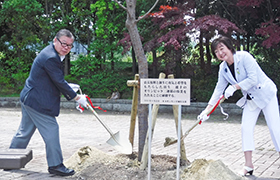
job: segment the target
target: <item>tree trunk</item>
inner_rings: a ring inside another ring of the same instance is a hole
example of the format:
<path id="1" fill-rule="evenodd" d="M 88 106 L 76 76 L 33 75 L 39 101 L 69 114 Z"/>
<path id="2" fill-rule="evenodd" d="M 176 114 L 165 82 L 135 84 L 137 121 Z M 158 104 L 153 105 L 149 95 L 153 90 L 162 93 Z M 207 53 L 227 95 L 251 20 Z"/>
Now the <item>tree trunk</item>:
<path id="1" fill-rule="evenodd" d="M 177 50 L 177 52 L 175 49 L 175 53 L 174 56 L 176 59 L 175 58 L 176 65 L 175 70 L 176 72 L 175 77 L 177 78 L 181 78 L 182 76 L 181 65 L 182 67 L 182 59 L 181 61 L 182 56 L 182 52 L 181 50 Z"/>
<path id="2" fill-rule="evenodd" d="M 200 61 L 200 66 L 202 70 L 203 68 L 203 71 L 205 67 L 204 56 L 203 41 L 203 33 L 204 32 L 200 31 L 199 42 L 199 47 Z"/>
<path id="3" fill-rule="evenodd" d="M 246 48 L 247 46 L 246 51 L 250 52 L 249 51 L 250 49 L 250 36 L 251 35 L 247 34 L 246 39 L 247 40 L 246 43 Z"/>
<path id="4" fill-rule="evenodd" d="M 152 70 L 152 77 L 155 78 L 158 76 L 158 59 L 156 55 L 156 50 L 152 50 L 153 57 Z"/>
<path id="5" fill-rule="evenodd" d="M 115 67 L 115 63 L 113 59 L 114 55 L 113 51 L 111 51 L 111 60 L 112 58 L 111 63 L 111 70 L 114 71 Z"/>
<path id="6" fill-rule="evenodd" d="M 70 56 L 68 53 L 65 57 L 64 62 L 64 74 L 65 76 L 69 74 L 70 74 Z"/>
<path id="7" fill-rule="evenodd" d="M 211 58 L 212 60 L 211 55 L 210 46 L 209 39 L 207 36 L 205 45 L 206 47 L 206 54 L 207 60 L 206 69 L 205 70 L 207 74 L 212 74 L 211 65 Z"/>
<path id="8" fill-rule="evenodd" d="M 241 48 L 240 35 L 238 33 L 237 38 L 237 42 L 238 46 L 237 44 L 237 50 L 240 51 L 241 50 L 240 46 Z"/>
<path id="9" fill-rule="evenodd" d="M 127 8 L 127 13 L 126 28 L 128 29 L 133 47 L 135 52 L 136 58 L 138 61 L 139 74 L 139 78 L 148 78 L 148 66 L 147 59 L 144 52 L 143 47 L 137 27 L 137 24 L 135 16 L 136 2 L 136 0 L 126 0 Z M 141 161 L 147 131 L 148 127 L 148 105 L 144 104 L 140 104 L 140 94 L 138 97 L 138 112 L 139 134 L 139 145 L 138 156 L 138 160 Z"/>
<path id="10" fill-rule="evenodd" d="M 133 64 L 132 69 L 133 75 L 137 74 L 138 70 L 137 72 L 137 61 L 135 56 L 135 52 L 132 46 L 132 56 Z"/>

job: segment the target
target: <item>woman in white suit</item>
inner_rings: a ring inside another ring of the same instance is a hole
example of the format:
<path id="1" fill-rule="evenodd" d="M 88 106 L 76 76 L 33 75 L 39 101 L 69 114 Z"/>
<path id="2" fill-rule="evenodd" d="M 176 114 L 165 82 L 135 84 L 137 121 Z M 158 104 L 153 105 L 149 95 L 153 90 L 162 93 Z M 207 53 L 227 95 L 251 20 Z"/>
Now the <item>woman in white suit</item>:
<path id="1" fill-rule="evenodd" d="M 214 57 L 222 61 L 219 68 L 218 81 L 207 107 L 199 116 L 204 118 L 203 120 L 210 118 L 204 115 L 205 110 L 210 109 L 218 100 L 223 93 L 226 99 L 233 95 L 235 91 L 241 89 L 243 96 L 236 104 L 243 108 L 242 121 L 242 148 L 244 152 L 245 160 L 245 165 L 241 175 L 253 174 L 254 167 L 252 161 L 252 152 L 255 148 L 254 143 L 253 133 L 256 122 L 261 111 L 263 112 L 276 150 L 280 154 L 280 124 L 278 103 L 277 96 L 277 89 L 274 83 L 262 70 L 252 55 L 245 51 L 238 51 L 236 52 L 230 39 L 224 36 L 220 36 L 212 42 L 211 47 L 212 53 Z"/>

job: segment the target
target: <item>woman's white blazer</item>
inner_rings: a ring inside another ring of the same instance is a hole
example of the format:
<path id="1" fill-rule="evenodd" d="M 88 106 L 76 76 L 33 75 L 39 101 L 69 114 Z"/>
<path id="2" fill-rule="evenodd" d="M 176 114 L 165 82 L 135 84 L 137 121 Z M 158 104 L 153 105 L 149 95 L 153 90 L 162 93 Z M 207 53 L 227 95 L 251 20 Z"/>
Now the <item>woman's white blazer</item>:
<path id="1" fill-rule="evenodd" d="M 218 101 L 219 97 L 223 94 L 226 87 L 230 84 L 232 85 L 237 84 L 241 87 L 241 90 L 244 97 L 242 98 L 246 98 L 247 94 L 248 94 L 256 105 L 261 109 L 265 107 L 271 99 L 271 98 L 275 96 L 277 91 L 277 88 L 273 81 L 264 73 L 256 61 L 251 54 L 245 51 L 238 51 L 233 55 L 234 59 L 234 68 L 236 80 L 234 78 L 226 62 L 224 61 L 219 65 L 218 81 L 215 88 L 211 98 L 208 104 L 213 105 Z"/>

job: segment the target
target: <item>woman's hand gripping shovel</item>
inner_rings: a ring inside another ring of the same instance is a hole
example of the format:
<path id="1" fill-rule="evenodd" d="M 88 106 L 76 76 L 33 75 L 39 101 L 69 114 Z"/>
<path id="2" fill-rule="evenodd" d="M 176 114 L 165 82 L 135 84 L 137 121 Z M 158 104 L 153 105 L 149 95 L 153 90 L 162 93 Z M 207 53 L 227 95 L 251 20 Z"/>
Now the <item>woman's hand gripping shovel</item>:
<path id="1" fill-rule="evenodd" d="M 211 116 L 209 115 L 212 114 L 215 110 L 225 99 L 224 95 L 222 95 L 214 106 L 206 112 L 207 116 Z M 187 130 L 181 138 L 181 141 L 185 139 L 184 138 L 188 135 L 191 130 L 195 128 L 198 124 L 201 124 L 202 120 L 202 118 L 198 118 L 196 122 Z M 178 139 L 170 138 L 171 137 L 166 137 L 165 140 L 164 147 L 165 147 L 169 146 L 178 142 Z M 222 113 L 227 116 L 225 119 L 227 119 L 228 116 L 227 114 L 223 112 L 222 107 L 221 109 Z"/>
<path id="2" fill-rule="evenodd" d="M 131 154 L 132 152 L 132 146 L 128 139 L 122 138 L 119 131 L 118 132 L 114 134 L 110 129 L 105 123 L 105 122 L 101 120 L 101 119 L 94 109 L 95 108 L 92 104 L 90 100 L 91 99 L 87 97 L 91 104 L 87 103 L 87 108 L 88 108 L 92 111 L 94 115 L 97 119 L 104 127 L 107 130 L 111 137 L 108 141 L 107 139 L 107 143 L 115 148 L 115 149 L 124 154 Z M 82 93 L 82 92 L 79 85 L 75 84 L 69 83 L 69 85 L 76 93 L 79 89 L 80 93 L 81 95 Z M 102 108 L 98 107 L 96 107 L 100 109 Z"/>

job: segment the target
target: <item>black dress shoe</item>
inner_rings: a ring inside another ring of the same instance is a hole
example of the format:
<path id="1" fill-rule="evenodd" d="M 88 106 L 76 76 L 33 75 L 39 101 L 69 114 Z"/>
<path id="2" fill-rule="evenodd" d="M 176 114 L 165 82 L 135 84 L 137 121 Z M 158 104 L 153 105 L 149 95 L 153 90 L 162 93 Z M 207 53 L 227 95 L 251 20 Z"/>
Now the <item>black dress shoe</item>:
<path id="1" fill-rule="evenodd" d="M 66 168 L 62 162 L 60 165 L 56 166 L 52 166 L 48 168 L 48 172 L 51 174 L 53 174 L 61 176 L 70 176 L 75 174 L 75 171 L 71 169 Z"/>

